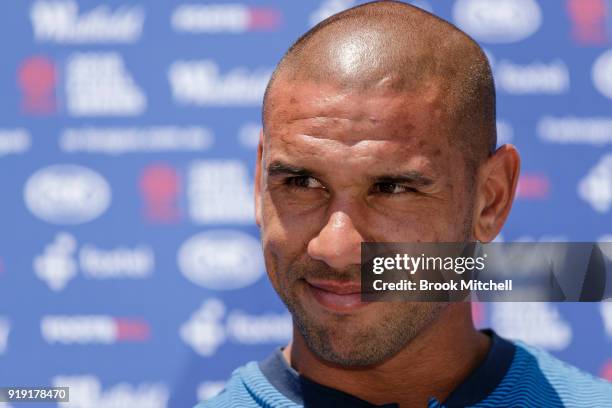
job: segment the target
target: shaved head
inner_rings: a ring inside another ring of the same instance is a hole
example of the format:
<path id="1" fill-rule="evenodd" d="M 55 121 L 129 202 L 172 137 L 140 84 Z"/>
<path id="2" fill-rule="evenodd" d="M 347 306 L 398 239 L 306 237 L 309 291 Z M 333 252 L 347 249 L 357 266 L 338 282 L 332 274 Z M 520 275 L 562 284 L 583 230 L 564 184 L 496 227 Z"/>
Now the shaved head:
<path id="1" fill-rule="evenodd" d="M 438 122 L 441 131 L 448 135 L 450 142 L 461 150 L 470 174 L 495 150 L 496 142 L 495 111 L 495 92 L 491 70 L 484 52 L 471 38 L 451 24 L 417 7 L 394 1 L 382 1 L 369 3 L 346 10 L 321 22 L 296 41 L 279 62 L 266 89 L 263 106 L 264 134 L 270 109 L 275 104 L 274 89 L 278 82 L 292 83 L 308 82 L 334 86 L 339 89 L 360 92 L 381 90 L 403 92 L 411 97 L 430 99 L 436 107 L 434 120 Z"/>

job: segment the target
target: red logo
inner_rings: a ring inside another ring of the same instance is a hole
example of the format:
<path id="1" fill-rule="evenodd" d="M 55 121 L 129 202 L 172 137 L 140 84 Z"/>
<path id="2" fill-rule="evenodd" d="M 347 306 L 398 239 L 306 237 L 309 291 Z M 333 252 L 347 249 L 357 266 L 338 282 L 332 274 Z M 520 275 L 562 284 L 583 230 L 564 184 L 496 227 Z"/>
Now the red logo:
<path id="1" fill-rule="evenodd" d="M 604 0 L 567 0 L 567 11 L 572 22 L 572 37 L 578 44 L 601 45 L 608 42 L 610 34 L 609 29 L 610 21 L 608 21 L 610 14 L 609 4 Z"/>
<path id="2" fill-rule="evenodd" d="M 612 382 L 612 360 L 608 360 L 604 365 L 602 368 L 601 373 L 601 377 L 607 380 Z"/>
<path id="3" fill-rule="evenodd" d="M 148 166 L 143 171 L 139 183 L 139 189 L 144 200 L 144 213 L 147 220 L 160 223 L 176 223 L 180 218 L 180 214 L 178 206 L 178 200 L 181 189 L 181 185 L 180 176 L 174 168 L 167 164 L 161 163 Z"/>
<path id="4" fill-rule="evenodd" d="M 23 94 L 22 105 L 22 109 L 25 113 L 44 115 L 54 113 L 56 110 L 55 89 L 57 81 L 56 68 L 53 62 L 48 58 L 41 56 L 34 56 L 25 60 L 19 68 L 18 73 L 18 82 Z"/>
<path id="5" fill-rule="evenodd" d="M 149 340 L 150 338 L 150 327 L 148 323 L 141 319 L 115 318 L 115 321 L 117 333 L 117 341 L 133 341 L 137 342 Z"/>
<path id="6" fill-rule="evenodd" d="M 260 8 L 254 7 L 249 9 L 249 13 L 248 30 L 259 31 L 271 31 L 276 30 L 280 27 L 282 18 L 281 19 L 281 14 L 278 10 L 270 8 Z"/>
<path id="7" fill-rule="evenodd" d="M 548 176 L 541 174 L 521 174 L 518 184 L 516 194 L 517 198 L 523 199 L 540 200 L 548 198 L 550 194 L 550 182 Z"/>

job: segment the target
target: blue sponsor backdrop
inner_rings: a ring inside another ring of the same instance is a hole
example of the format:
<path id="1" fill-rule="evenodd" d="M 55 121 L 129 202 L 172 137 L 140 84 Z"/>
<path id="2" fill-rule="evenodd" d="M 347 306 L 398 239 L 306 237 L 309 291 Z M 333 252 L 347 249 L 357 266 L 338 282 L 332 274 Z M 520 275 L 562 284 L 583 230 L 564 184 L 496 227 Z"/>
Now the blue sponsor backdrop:
<path id="1" fill-rule="evenodd" d="M 252 218 L 252 181 L 262 93 L 274 65 L 291 42 L 322 18 L 357 3 L 349 0 L 220 2 L 163 2 L 41 0 L 0 3 L 0 305 L 0 385 L 71 385 L 71 407 L 187 407 L 216 392 L 235 367 L 253 359 L 259 359 L 290 338 L 291 320 L 265 278 L 257 231 Z M 460 26 L 482 44 L 492 61 L 498 90 L 499 141 L 515 143 L 523 156 L 523 168 L 516 202 L 500 241 L 612 240 L 612 1 L 458 0 L 414 2 Z M 479 326 L 493 326 L 500 334 L 533 343 L 596 375 L 612 378 L 612 303 L 602 304 L 475 304 L 474 314 Z"/>

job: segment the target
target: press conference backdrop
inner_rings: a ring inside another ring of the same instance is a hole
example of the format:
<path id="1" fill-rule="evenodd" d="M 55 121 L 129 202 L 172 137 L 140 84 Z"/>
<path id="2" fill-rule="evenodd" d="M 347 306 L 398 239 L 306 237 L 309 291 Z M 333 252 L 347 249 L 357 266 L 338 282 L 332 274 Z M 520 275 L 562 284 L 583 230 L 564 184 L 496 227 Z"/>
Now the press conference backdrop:
<path id="1" fill-rule="evenodd" d="M 166 2 L 41 0 L 0 2 L 0 386 L 71 386 L 69 407 L 187 407 L 218 391 L 235 367 L 263 356 L 290 339 L 291 319 L 267 282 L 253 210 L 253 171 L 263 92 L 274 65 L 294 39 L 326 16 L 356 4 L 349 0 L 222 2 Z M 493 65 L 498 95 L 498 130 L 500 143 L 511 142 L 519 148 L 524 162 L 515 205 L 499 240 L 565 241 L 612 241 L 612 0 L 458 0 L 414 2 L 464 29 L 483 45 Z M 502 335 L 545 348 L 562 359 L 596 375 L 612 379 L 612 302 L 597 304 L 504 303 L 475 305 L 474 314 L 478 326 L 491 326 Z"/>

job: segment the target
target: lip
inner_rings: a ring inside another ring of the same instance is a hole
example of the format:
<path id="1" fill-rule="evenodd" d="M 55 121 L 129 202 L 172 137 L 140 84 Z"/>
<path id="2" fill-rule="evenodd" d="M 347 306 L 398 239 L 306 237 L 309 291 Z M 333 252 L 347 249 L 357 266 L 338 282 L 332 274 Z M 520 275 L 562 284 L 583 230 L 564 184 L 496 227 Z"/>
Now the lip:
<path id="1" fill-rule="evenodd" d="M 356 310 L 366 305 L 361 299 L 361 284 L 358 282 L 350 282 L 328 281 L 318 280 L 314 281 L 306 280 L 307 285 L 310 292 L 316 301 L 325 308 L 332 311 L 346 313 Z"/>

